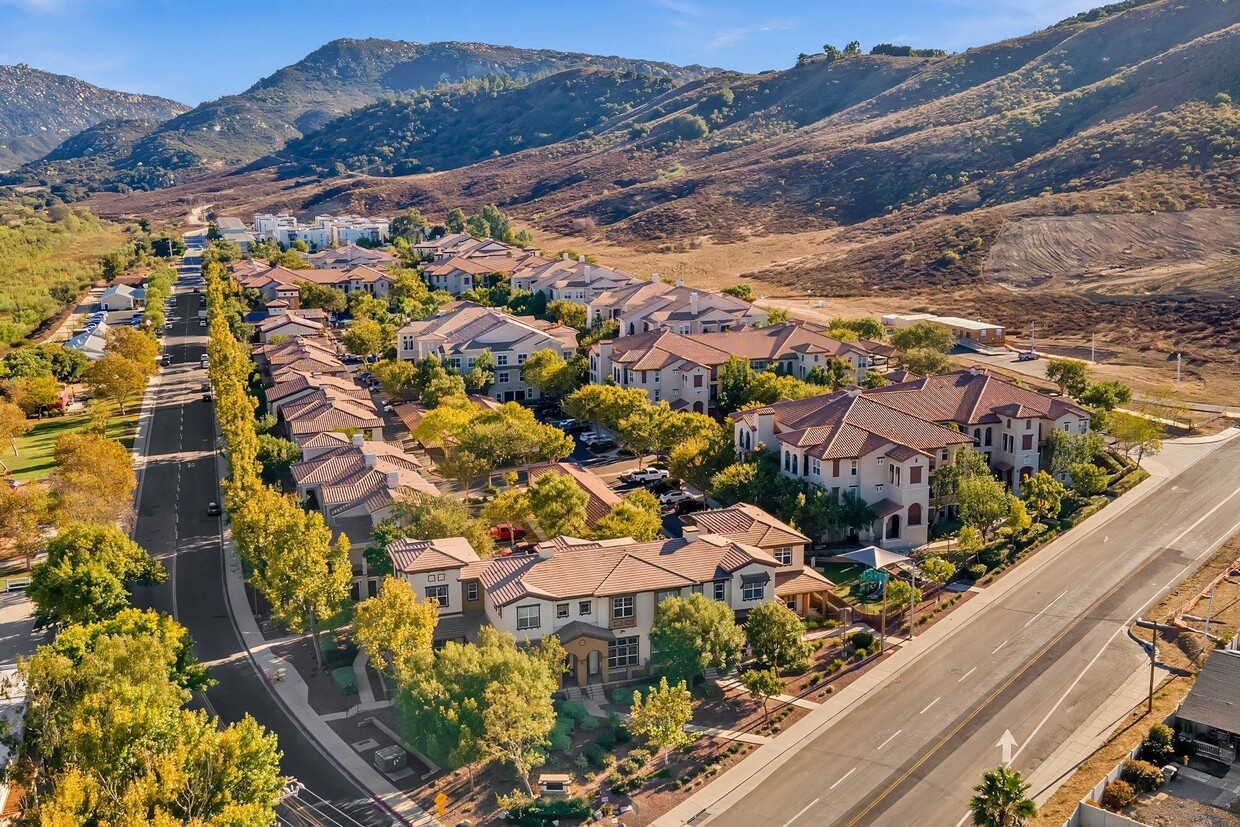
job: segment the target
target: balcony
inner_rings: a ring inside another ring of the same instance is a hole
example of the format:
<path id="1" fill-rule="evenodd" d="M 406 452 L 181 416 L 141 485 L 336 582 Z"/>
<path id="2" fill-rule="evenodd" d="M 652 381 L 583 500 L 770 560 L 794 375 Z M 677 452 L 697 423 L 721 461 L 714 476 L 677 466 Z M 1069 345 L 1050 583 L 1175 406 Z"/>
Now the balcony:
<path id="1" fill-rule="evenodd" d="M 636 616 L 622 617 L 615 617 L 613 616 L 610 621 L 609 629 L 626 629 L 633 628 L 637 625 Z"/>

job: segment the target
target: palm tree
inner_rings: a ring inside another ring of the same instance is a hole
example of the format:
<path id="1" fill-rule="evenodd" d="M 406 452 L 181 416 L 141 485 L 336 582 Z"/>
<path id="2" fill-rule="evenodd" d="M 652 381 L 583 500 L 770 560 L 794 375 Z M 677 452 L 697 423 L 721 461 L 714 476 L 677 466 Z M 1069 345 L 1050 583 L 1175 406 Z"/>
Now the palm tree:
<path id="1" fill-rule="evenodd" d="M 981 781 L 974 789 L 976 794 L 969 801 L 974 827 L 1024 827 L 1030 819 L 1038 817 L 1035 802 L 1025 796 L 1031 785 L 1023 781 L 1021 773 L 1003 766 L 983 772 Z"/>

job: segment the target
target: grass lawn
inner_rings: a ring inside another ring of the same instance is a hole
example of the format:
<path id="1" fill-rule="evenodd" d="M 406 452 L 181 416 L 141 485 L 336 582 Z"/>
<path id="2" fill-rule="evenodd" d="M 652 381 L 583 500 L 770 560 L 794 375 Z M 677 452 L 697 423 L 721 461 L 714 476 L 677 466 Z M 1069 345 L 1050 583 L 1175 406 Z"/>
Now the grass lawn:
<path id="1" fill-rule="evenodd" d="M 17 440 L 19 456 L 13 457 L 11 446 L 4 444 L 0 459 L 10 470 L 12 477 L 24 481 L 43 478 L 54 469 L 53 451 L 57 440 L 61 435 L 78 430 L 90 423 L 90 414 L 81 413 L 38 420 L 29 432 Z M 136 410 L 126 415 L 114 417 L 109 421 L 108 436 L 119 440 L 128 448 L 132 448 L 137 427 L 138 414 Z"/>
<path id="2" fill-rule="evenodd" d="M 855 592 L 860 583 L 859 577 L 867 567 L 859 563 L 828 562 L 816 566 L 827 578 L 837 585 L 834 594 L 865 611 L 872 611 L 879 607 L 879 603 L 861 599 Z"/>

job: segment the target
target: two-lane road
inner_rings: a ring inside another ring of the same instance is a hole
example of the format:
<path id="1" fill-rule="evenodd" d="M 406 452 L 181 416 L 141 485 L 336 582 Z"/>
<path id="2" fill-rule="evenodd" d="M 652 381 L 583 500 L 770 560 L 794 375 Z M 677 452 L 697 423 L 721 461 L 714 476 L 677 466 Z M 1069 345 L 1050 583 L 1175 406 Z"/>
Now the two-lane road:
<path id="1" fill-rule="evenodd" d="M 168 567 L 170 578 L 161 586 L 138 589 L 134 597 L 136 605 L 155 608 L 173 615 L 192 635 L 196 657 L 210 666 L 217 685 L 195 699 L 226 722 L 235 722 L 248 713 L 277 735 L 283 752 L 282 771 L 301 780 L 310 790 L 350 814 L 352 821 L 336 812 L 338 824 L 390 825 L 391 820 L 380 817 L 365 794 L 328 759 L 281 707 L 247 657 L 226 605 L 220 518 L 207 516 L 207 503 L 220 500 L 215 452 L 213 406 L 202 398 L 201 387 L 208 377 L 198 364 L 206 343 L 206 330 L 198 325 L 199 296 L 183 286 L 176 289 L 178 303 L 169 315 L 174 329 L 165 332 L 165 349 L 172 354 L 172 364 L 164 368 L 153 389 L 152 415 L 148 423 L 145 464 L 139 495 L 134 539 Z"/>
<path id="2" fill-rule="evenodd" d="M 892 679 L 805 737 L 788 760 L 766 777 L 742 783 L 693 822 L 724 827 L 810 827 L 814 825 L 957 825 L 964 821 L 965 804 L 980 773 L 1001 761 L 1000 741 L 1009 729 L 1015 739 L 1013 766 L 1028 777 L 1146 661 L 1141 650 L 1122 633 L 1126 624 L 1240 527 L 1240 438 L 1222 444 L 1114 517 L 1104 512 L 1062 552 L 1025 561 L 1029 576 L 925 652 Z"/>

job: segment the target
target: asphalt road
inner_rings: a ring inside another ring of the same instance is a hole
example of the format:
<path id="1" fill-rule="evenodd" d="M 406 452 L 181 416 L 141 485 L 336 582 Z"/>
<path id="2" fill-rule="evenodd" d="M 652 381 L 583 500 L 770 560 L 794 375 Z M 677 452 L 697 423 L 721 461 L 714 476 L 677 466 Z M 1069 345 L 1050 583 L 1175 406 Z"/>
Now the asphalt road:
<path id="1" fill-rule="evenodd" d="M 1133 505 L 1118 518 L 1099 520 L 1060 554 L 831 723 L 808 736 L 790 760 L 752 789 L 740 788 L 694 824 L 724 827 L 809 827 L 813 825 L 958 825 L 964 822 L 967 799 L 981 772 L 1000 763 L 999 741 L 1009 729 L 1017 742 L 1012 765 L 1028 777 L 1148 659 L 1122 631 L 1129 620 L 1240 527 L 1240 438 L 1218 447 Z"/>
<path id="2" fill-rule="evenodd" d="M 248 660 L 226 606 L 220 519 L 207 516 L 207 503 L 220 500 L 214 450 L 213 406 L 202 399 L 201 384 L 207 381 L 206 371 L 199 367 L 199 358 L 205 351 L 206 331 L 197 324 L 198 298 L 186 288 L 177 288 L 178 306 L 173 311 L 174 329 L 165 333 L 165 347 L 173 356 L 173 365 L 163 368 L 156 386 L 146 448 L 147 462 L 140 490 L 134 539 L 166 565 L 170 576 L 165 584 L 136 590 L 134 604 L 170 613 L 191 632 L 196 657 L 210 666 L 217 685 L 194 698 L 194 704 L 208 709 L 226 722 L 234 722 L 249 714 L 277 735 L 283 754 L 281 771 L 302 781 L 313 793 L 329 801 L 318 808 L 333 813 L 335 822 L 325 817 L 319 823 L 386 825 L 392 821 L 379 816 L 366 795 L 330 761 L 288 716 Z M 308 818 L 303 810 L 299 824 Z"/>

